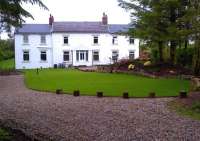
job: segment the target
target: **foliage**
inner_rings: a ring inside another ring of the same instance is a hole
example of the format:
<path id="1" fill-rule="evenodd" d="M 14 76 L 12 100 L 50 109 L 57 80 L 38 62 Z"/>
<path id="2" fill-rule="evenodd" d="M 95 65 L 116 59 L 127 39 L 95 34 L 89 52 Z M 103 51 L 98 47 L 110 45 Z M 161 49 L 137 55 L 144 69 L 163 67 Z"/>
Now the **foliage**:
<path id="1" fill-rule="evenodd" d="M 62 89 L 66 93 L 73 93 L 74 90 L 80 90 L 81 95 L 96 95 L 96 91 L 102 91 L 105 96 L 122 96 L 122 93 L 126 91 L 129 92 L 130 96 L 135 97 L 147 97 L 150 91 L 154 91 L 157 96 L 165 97 L 166 96 L 177 96 L 180 90 L 185 89 L 187 92 L 189 89 L 189 81 L 185 80 L 173 79 L 160 78 L 156 79 L 138 76 L 126 74 L 107 73 L 85 72 L 80 71 L 76 70 L 54 69 L 44 69 L 40 70 L 38 76 L 36 70 L 25 70 L 25 83 L 27 87 L 35 90 L 55 92 L 56 89 Z"/>
<path id="2" fill-rule="evenodd" d="M 0 141 L 10 141 L 11 139 L 11 137 L 9 133 L 5 130 L 1 128 L 0 129 Z"/>
<path id="3" fill-rule="evenodd" d="M 14 44 L 13 40 L 0 40 L 0 61 L 12 58 L 14 57 Z"/>
<path id="4" fill-rule="evenodd" d="M 154 62 L 163 62 L 163 46 L 168 45 L 169 43 L 170 48 L 169 52 L 170 60 L 171 65 L 175 63 L 176 53 L 176 49 L 177 45 L 181 46 L 181 43 L 184 42 L 185 44 L 185 48 L 187 48 L 188 41 L 191 39 L 195 41 L 195 47 L 194 45 L 195 50 L 193 53 L 193 62 L 192 68 L 195 75 L 200 75 L 200 22 L 199 18 L 200 12 L 200 4 L 198 0 L 118 0 L 121 7 L 131 11 L 131 15 L 133 27 L 129 31 L 128 35 L 138 37 L 147 42 L 152 42 L 157 44 L 158 49 L 152 51 L 152 58 Z M 179 62 L 185 63 L 184 56 L 187 59 L 186 63 L 190 64 L 192 63 L 192 61 L 190 60 L 190 49 L 188 53 L 183 54 L 183 52 L 179 52 L 177 56 Z M 191 62 L 189 63 L 187 61 Z"/>
<path id="5" fill-rule="evenodd" d="M 14 63 L 15 65 L 14 60 L 15 59 L 8 59 L 10 60 L 6 60 L 0 61 L 0 70 L 13 70 L 15 67 Z"/>
<path id="6" fill-rule="evenodd" d="M 169 103 L 170 108 L 174 110 L 179 114 L 184 116 L 191 117 L 189 118 L 200 120 L 200 102 L 195 102 L 190 106 L 186 106 L 181 103 L 174 101 L 173 101 Z"/>
<path id="7" fill-rule="evenodd" d="M 186 48 L 180 48 L 182 49 L 177 49 L 176 54 L 176 63 L 179 65 L 191 67 L 192 65 L 192 61 L 194 52 L 194 48 L 188 48 L 184 49 Z"/>
<path id="8" fill-rule="evenodd" d="M 0 14 L 1 24 L 0 29 L 3 30 L 5 29 L 9 31 L 11 27 L 12 26 L 17 27 L 21 25 L 24 21 L 24 18 L 31 17 L 29 18 L 33 18 L 33 17 L 29 12 L 25 10 L 22 6 L 23 3 L 29 3 L 33 5 L 36 4 L 45 9 L 47 9 L 47 7 L 43 4 L 41 0 L 1 0 L 0 2 L 0 6 L 1 16 Z"/>

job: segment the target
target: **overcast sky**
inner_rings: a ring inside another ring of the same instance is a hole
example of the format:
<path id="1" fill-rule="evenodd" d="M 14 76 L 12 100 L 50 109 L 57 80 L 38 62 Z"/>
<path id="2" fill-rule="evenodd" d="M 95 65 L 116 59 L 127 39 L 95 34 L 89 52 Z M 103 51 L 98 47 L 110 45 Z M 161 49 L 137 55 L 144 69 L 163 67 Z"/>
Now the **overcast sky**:
<path id="1" fill-rule="evenodd" d="M 23 4 L 23 7 L 33 15 L 34 19 L 34 21 L 30 18 L 25 19 L 26 23 L 48 23 L 48 18 L 51 13 L 54 17 L 55 21 L 101 21 L 103 13 L 104 11 L 108 16 L 108 23 L 111 24 L 126 24 L 130 23 L 130 17 L 129 13 L 120 7 L 118 5 L 118 1 L 116 0 L 42 0 L 42 1 L 49 9 L 49 11 L 40 8 L 39 6 L 35 5 L 34 6 L 30 4 Z M 8 38 L 6 33 L 1 33 L 0 38 L 4 39 Z"/>
<path id="2" fill-rule="evenodd" d="M 118 6 L 118 1 L 116 0 L 42 0 L 45 5 L 49 8 L 49 12 L 42 9 L 37 6 L 33 6 L 29 4 L 25 4 L 24 7 L 26 9 L 34 16 L 35 20 L 30 19 L 26 19 L 26 23 L 48 23 L 48 19 L 50 12 L 54 17 L 55 21 L 100 21 L 102 17 L 103 12 L 105 12 L 108 16 L 108 22 L 111 24 L 126 24 L 130 22 L 130 18 L 129 13 L 125 11 L 125 10 Z"/>

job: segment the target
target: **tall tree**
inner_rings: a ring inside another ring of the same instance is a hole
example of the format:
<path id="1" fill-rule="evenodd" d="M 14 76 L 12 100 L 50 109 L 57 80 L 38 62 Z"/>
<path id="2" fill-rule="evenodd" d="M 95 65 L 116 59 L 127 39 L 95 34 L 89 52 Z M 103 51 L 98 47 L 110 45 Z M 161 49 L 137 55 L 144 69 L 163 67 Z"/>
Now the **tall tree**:
<path id="1" fill-rule="evenodd" d="M 22 6 L 23 3 L 29 3 L 33 5 L 38 5 L 46 10 L 48 10 L 48 8 L 43 4 L 41 0 L 0 0 L 0 30 L 11 30 L 9 29 L 13 26 L 14 27 L 20 26 L 24 21 L 24 17 L 25 18 L 29 17 L 33 19 L 33 17 L 29 12 L 25 10 Z"/>
<path id="2" fill-rule="evenodd" d="M 133 23 L 135 25 L 135 29 L 131 30 L 130 32 L 131 32 L 136 36 L 144 40 L 157 43 L 159 54 L 159 61 L 163 63 L 163 46 L 166 42 L 168 39 L 168 29 L 169 25 L 168 18 L 169 16 L 168 11 L 166 5 L 167 4 L 165 0 L 132 0 L 129 2 L 122 0 L 118 0 L 120 4 L 120 6 L 126 9 L 131 10 L 131 14 Z"/>

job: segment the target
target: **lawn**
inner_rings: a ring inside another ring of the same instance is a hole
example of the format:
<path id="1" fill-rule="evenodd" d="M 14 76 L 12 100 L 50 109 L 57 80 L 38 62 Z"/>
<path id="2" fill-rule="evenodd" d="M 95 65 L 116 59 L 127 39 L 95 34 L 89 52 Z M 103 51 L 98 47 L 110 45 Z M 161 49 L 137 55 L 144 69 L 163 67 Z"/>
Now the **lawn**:
<path id="1" fill-rule="evenodd" d="M 189 86 L 189 81 L 176 79 L 155 79 L 138 76 L 125 74 L 116 74 L 104 73 L 86 72 L 82 72 L 77 70 L 55 69 L 44 69 L 39 71 L 39 74 L 36 73 L 36 70 L 29 70 L 25 71 L 25 83 L 27 87 L 35 90 L 55 92 L 56 89 L 62 89 L 66 93 L 73 93 L 74 90 L 80 90 L 81 95 L 96 95 L 96 91 L 103 91 L 105 96 L 121 96 L 123 92 L 128 91 L 130 96 L 135 97 L 144 97 L 148 96 L 149 92 L 156 92 L 156 96 L 177 96 L 180 90 L 187 90 L 188 92 Z"/>
<path id="2" fill-rule="evenodd" d="M 8 70 L 16 68 L 15 67 L 14 63 L 14 59 L 8 59 L 10 60 L 6 60 L 0 61 L 0 70 Z"/>

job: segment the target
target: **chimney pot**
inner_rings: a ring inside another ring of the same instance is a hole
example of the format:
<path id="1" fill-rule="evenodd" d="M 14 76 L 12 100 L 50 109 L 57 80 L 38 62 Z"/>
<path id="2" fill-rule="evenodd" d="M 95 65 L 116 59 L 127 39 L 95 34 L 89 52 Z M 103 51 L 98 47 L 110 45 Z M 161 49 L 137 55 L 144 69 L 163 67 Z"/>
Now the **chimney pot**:
<path id="1" fill-rule="evenodd" d="M 52 25 L 54 21 L 54 17 L 50 14 L 49 21 L 49 25 Z"/>
<path id="2" fill-rule="evenodd" d="M 108 23 L 108 18 L 106 14 L 104 12 L 103 14 L 102 21 L 103 25 L 107 25 Z"/>

